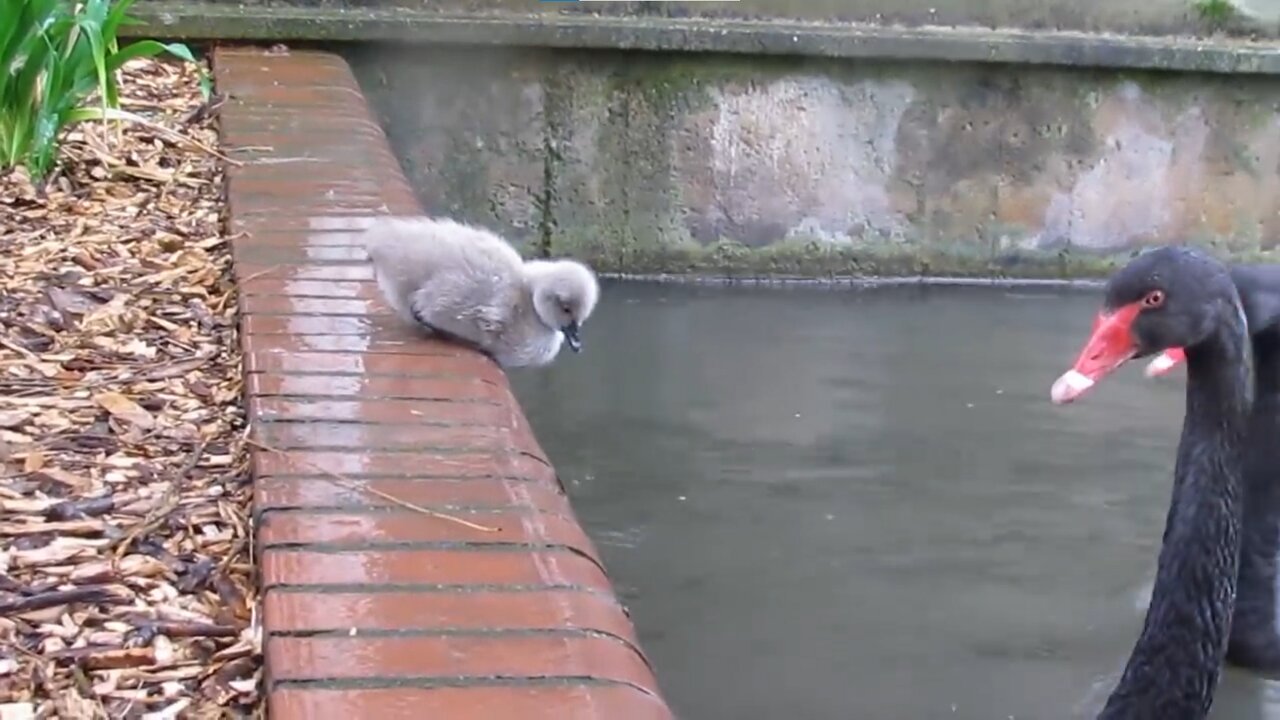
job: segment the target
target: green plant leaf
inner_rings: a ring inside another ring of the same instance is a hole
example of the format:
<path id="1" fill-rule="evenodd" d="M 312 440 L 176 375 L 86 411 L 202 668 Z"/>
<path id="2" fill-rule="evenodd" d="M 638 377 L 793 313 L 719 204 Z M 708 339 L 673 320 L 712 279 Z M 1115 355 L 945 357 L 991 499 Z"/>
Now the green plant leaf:
<path id="1" fill-rule="evenodd" d="M 107 60 L 107 70 L 113 72 L 121 67 L 130 60 L 142 57 L 152 57 L 166 52 L 189 62 L 196 62 L 194 56 L 186 45 L 179 43 L 164 44 L 154 40 L 141 40 L 132 43 L 124 48 L 112 54 Z"/>
<path id="2" fill-rule="evenodd" d="M 130 22 L 131 19 L 127 16 L 127 11 L 131 7 L 135 0 L 118 0 L 104 18 L 103 29 L 104 34 L 110 37 L 116 37 L 118 29 L 122 24 L 139 24 L 136 22 Z"/>
<path id="3" fill-rule="evenodd" d="M 197 62 L 191 50 L 185 44 L 140 40 L 121 48 L 118 32 L 122 26 L 138 24 L 127 12 L 136 0 L 0 0 L 0 170 L 24 163 L 36 179 L 42 178 L 55 164 L 61 131 L 69 123 L 106 120 L 150 123 L 144 118 L 119 110 L 118 71 L 128 60 L 167 53 L 186 62 Z M 201 68 L 201 90 L 207 98 L 211 91 L 207 73 Z M 95 107 L 84 107 L 95 94 L 99 97 Z"/>

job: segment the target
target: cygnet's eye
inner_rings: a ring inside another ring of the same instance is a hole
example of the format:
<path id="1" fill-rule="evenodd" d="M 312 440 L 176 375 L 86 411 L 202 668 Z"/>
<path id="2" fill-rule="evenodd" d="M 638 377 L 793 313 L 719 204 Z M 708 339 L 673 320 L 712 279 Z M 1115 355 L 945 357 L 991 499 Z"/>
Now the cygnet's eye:
<path id="1" fill-rule="evenodd" d="M 1144 309 L 1153 309 L 1161 307 L 1165 301 L 1165 294 L 1162 290 L 1156 289 L 1146 293 L 1141 302 Z"/>
<path id="2" fill-rule="evenodd" d="M 561 304 L 560 309 L 563 314 L 570 317 L 572 316 L 572 308 L 567 304 Z"/>

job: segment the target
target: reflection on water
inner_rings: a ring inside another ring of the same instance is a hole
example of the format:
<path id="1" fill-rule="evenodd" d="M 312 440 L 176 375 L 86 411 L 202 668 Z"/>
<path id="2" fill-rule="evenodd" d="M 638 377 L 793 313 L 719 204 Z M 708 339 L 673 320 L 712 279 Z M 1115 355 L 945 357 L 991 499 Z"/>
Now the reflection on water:
<path id="1" fill-rule="evenodd" d="M 1121 371 L 1077 406 L 1055 407 L 1048 402 L 1048 386 L 1073 360 L 1088 332 L 1098 296 L 966 289 L 850 291 L 728 289 L 610 283 L 585 333 L 583 355 L 564 354 L 553 368 L 511 374 L 527 413 L 572 494 L 577 511 L 597 541 L 677 713 L 693 720 L 992 718 L 1063 718 L 1089 714 L 1109 691 L 1139 630 L 1168 501 L 1182 402 L 1182 375 L 1157 383 L 1143 379 L 1138 365 Z M 1215 718 L 1280 718 L 1280 688 L 1232 671 L 1224 678 Z"/>

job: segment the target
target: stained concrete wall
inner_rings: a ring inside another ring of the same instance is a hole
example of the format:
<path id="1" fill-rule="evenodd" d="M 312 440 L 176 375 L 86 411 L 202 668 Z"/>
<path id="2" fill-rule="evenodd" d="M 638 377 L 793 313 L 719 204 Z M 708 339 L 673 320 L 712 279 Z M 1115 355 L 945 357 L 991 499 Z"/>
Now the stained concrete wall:
<path id="1" fill-rule="evenodd" d="M 1275 36 L 1280 29 L 1280 0 L 1220 0 L 1227 4 L 1212 8 L 1214 0 L 741 0 L 737 2 L 616 2 L 600 3 L 540 2 L 533 0 L 282 0 L 200 0 L 207 5 L 233 5 L 240 8 L 283 6 L 322 8 L 341 7 L 356 15 L 369 10 L 390 9 L 446 15 L 532 16 L 565 15 L 610 17 L 691 18 L 891 24 L 909 26 L 966 26 L 1150 34 L 1194 34 L 1224 29 Z M 1211 7 L 1207 14 L 1197 8 L 1206 4 Z"/>
<path id="2" fill-rule="evenodd" d="M 1280 79 L 1073 70 L 987 65 L 880 63 L 709 55 L 685 56 L 582 51 L 388 49 L 351 49 L 350 58 L 426 208 L 499 228 L 534 252 L 579 254 L 616 273 L 702 270 L 798 274 L 915 272 L 1052 276 L 1102 273 L 1116 257 L 1145 244 L 1184 240 L 1215 244 L 1239 257 L 1253 257 L 1280 239 Z"/>

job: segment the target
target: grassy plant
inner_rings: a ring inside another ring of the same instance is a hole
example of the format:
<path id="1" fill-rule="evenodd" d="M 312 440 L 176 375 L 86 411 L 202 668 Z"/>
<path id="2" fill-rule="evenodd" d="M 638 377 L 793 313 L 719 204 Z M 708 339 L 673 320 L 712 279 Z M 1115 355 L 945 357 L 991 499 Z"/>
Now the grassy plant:
<path id="1" fill-rule="evenodd" d="M 1235 15 L 1235 8 L 1230 0 L 1195 0 L 1194 7 L 1198 15 L 1204 20 L 1214 25 L 1219 25 L 1228 21 Z"/>
<path id="2" fill-rule="evenodd" d="M 0 171 L 24 164 L 34 179 L 43 179 L 55 163 L 60 131 L 69 124 L 89 120 L 146 121 L 119 108 L 116 72 L 129 59 L 155 56 L 166 53 L 194 63 L 191 51 L 184 45 L 141 40 L 120 48 L 117 33 L 122 25 L 135 23 L 126 14 L 132 0 L 0 0 Z M 96 106 L 88 104 L 95 91 L 100 98 Z"/>

